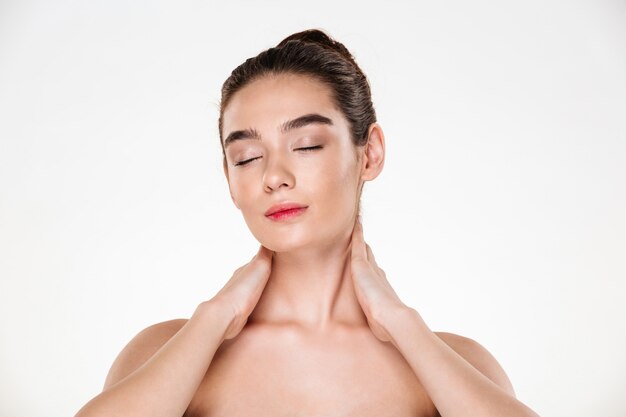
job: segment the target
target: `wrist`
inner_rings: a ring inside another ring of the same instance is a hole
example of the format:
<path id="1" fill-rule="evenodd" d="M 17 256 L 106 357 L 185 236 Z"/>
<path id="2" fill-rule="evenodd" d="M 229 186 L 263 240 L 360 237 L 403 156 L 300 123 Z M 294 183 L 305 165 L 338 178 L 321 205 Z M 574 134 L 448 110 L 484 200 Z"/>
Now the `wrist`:
<path id="1" fill-rule="evenodd" d="M 228 329 L 231 326 L 235 318 L 234 317 L 230 310 L 217 302 L 213 300 L 208 300 L 200 303 L 193 314 L 192 319 L 196 318 L 196 319 L 206 323 L 206 328 L 218 333 L 223 342 Z"/>
<path id="2" fill-rule="evenodd" d="M 399 344 L 409 333 L 417 330 L 421 332 L 430 332 L 430 331 L 418 312 L 414 309 L 405 305 L 389 310 L 384 323 L 384 327 L 390 337 L 390 341 L 396 348 L 400 348 Z"/>
<path id="3" fill-rule="evenodd" d="M 394 305 L 386 307 L 377 311 L 373 314 L 376 321 L 378 323 L 387 330 L 391 328 L 400 321 L 404 321 L 410 316 L 412 312 L 417 313 L 415 310 L 409 307 L 404 304 L 394 304 Z"/>

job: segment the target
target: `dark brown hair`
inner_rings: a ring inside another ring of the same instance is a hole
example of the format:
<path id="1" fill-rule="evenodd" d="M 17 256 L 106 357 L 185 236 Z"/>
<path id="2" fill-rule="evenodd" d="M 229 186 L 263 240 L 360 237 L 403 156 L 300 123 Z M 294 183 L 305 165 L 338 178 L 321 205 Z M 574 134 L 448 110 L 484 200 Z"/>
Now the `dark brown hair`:
<path id="1" fill-rule="evenodd" d="M 321 30 L 311 29 L 293 34 L 284 39 L 276 46 L 263 51 L 256 56 L 249 58 L 235 69 L 224 83 L 221 90 L 220 113 L 218 125 L 221 145 L 225 160 L 225 152 L 222 135 L 223 119 L 224 110 L 235 93 L 249 83 L 263 76 L 287 73 L 308 75 L 316 78 L 330 87 L 336 104 L 349 122 L 353 144 L 360 147 L 367 143 L 367 132 L 370 125 L 377 120 L 371 97 L 370 86 L 365 76 L 346 47 L 333 39 Z"/>

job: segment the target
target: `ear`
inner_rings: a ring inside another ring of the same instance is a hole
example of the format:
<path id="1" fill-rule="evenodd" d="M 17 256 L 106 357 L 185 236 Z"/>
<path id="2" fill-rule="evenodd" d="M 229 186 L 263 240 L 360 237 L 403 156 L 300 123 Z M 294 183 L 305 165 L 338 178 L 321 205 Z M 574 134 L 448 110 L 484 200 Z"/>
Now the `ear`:
<path id="1" fill-rule="evenodd" d="M 381 126 L 377 123 L 372 123 L 368 129 L 368 141 L 364 148 L 364 152 L 361 162 L 361 179 L 365 181 L 372 180 L 378 176 L 383 169 L 385 156 L 385 141 L 383 132 Z"/>
<path id="2" fill-rule="evenodd" d="M 231 198 L 233 202 L 238 209 L 240 209 L 240 208 L 236 202 L 231 190 L 228 172 L 228 168 L 226 159 L 224 156 L 223 161 L 223 168 L 225 176 L 227 180 L 229 191 Z"/>

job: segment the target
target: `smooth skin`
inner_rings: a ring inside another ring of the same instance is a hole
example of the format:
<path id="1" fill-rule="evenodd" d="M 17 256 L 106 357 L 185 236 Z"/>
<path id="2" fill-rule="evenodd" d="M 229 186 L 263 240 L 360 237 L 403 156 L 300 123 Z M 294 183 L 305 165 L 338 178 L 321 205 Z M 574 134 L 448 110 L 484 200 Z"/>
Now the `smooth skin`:
<path id="1" fill-rule="evenodd" d="M 236 130 L 253 129 L 261 137 L 236 141 L 226 148 L 225 173 L 234 204 L 261 245 L 252 260 L 235 271 L 223 288 L 211 299 L 200 304 L 189 320 L 179 319 L 156 324 L 143 330 L 122 350 L 111 367 L 103 391 L 84 406 L 76 416 L 295 416 L 442 416 L 446 417 L 537 416 L 516 398 L 508 378 L 493 356 L 474 340 L 449 333 L 431 332 L 416 310 L 404 304 L 392 288 L 363 235 L 363 228 L 357 216 L 359 196 L 364 182 L 376 178 L 383 168 L 385 142 L 381 126 L 375 122 L 368 130 L 368 145 L 356 149 L 351 141 L 348 122 L 335 105 L 330 90 L 320 82 L 301 75 L 282 75 L 257 79 L 236 93 L 224 113 L 223 137 Z M 265 209 L 286 199 L 308 205 L 303 215 L 279 224 L 264 216 Z M 332 119 L 332 125 L 313 123 L 286 131 L 281 128 L 284 122 L 313 112 Z"/>

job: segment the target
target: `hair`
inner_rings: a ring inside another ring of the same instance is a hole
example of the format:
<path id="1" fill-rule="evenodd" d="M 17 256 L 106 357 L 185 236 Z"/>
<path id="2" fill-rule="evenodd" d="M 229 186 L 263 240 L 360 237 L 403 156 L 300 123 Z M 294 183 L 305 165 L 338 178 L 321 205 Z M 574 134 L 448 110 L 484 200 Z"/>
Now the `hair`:
<path id="1" fill-rule="evenodd" d="M 256 56 L 250 58 L 233 70 L 222 86 L 218 127 L 224 162 L 226 158 L 222 135 L 224 111 L 235 93 L 248 84 L 255 80 L 267 75 L 292 74 L 307 75 L 319 80 L 331 88 L 335 103 L 349 122 L 352 142 L 356 146 L 364 146 L 367 142 L 368 127 L 377 120 L 371 97 L 370 87 L 366 77 L 346 47 L 319 29 L 311 29 L 289 35 L 276 46 L 263 51 Z"/>

